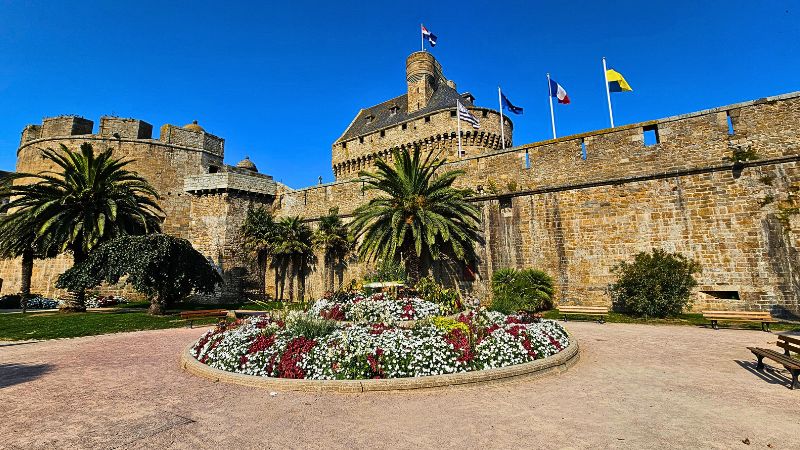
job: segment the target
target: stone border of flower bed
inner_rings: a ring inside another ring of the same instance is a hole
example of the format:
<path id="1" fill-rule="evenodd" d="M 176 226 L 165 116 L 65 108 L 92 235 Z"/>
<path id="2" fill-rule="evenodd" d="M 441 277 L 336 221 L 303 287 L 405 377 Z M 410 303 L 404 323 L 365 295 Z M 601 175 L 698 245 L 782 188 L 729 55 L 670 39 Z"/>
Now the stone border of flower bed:
<path id="1" fill-rule="evenodd" d="M 222 382 L 282 391 L 332 392 L 355 393 L 371 391 L 398 391 L 493 383 L 504 381 L 542 377 L 553 372 L 564 372 L 577 362 L 579 357 L 579 346 L 573 335 L 569 334 L 570 344 L 556 355 L 526 363 L 505 367 L 460 373 L 407 378 L 356 380 L 317 380 L 264 377 L 230 372 L 210 367 L 198 361 L 191 353 L 194 343 L 187 346 L 181 355 L 180 364 L 182 369 L 194 375 L 216 382 Z"/>

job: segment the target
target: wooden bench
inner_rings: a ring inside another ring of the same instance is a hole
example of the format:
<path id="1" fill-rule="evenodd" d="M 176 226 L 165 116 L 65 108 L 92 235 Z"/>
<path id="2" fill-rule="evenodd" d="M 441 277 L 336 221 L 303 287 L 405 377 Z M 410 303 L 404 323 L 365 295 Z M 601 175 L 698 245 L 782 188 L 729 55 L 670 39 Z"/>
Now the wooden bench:
<path id="1" fill-rule="evenodd" d="M 193 329 L 193 321 L 197 319 L 212 317 L 213 318 L 218 318 L 221 320 L 228 316 L 228 311 L 223 309 L 214 309 L 210 310 L 184 311 L 180 313 L 180 318 L 189 321 L 189 327 Z"/>
<path id="2" fill-rule="evenodd" d="M 784 353 L 769 349 L 754 347 L 747 347 L 756 357 L 758 361 L 757 369 L 762 371 L 764 367 L 763 360 L 765 357 L 773 360 L 780 364 L 791 373 L 792 378 L 790 388 L 793 389 L 797 383 L 800 372 L 800 360 L 791 356 L 791 352 L 800 353 L 800 339 L 793 337 L 783 335 L 779 335 L 777 345 L 779 348 L 783 348 Z"/>
<path id="3" fill-rule="evenodd" d="M 760 312 L 730 311 L 703 311 L 702 313 L 704 318 L 710 321 L 713 329 L 718 329 L 718 321 L 737 322 L 750 322 L 761 323 L 762 331 L 770 331 L 769 324 L 776 322 L 771 316 L 769 312 L 764 311 Z"/>
<path id="4" fill-rule="evenodd" d="M 605 318 L 608 314 L 609 310 L 608 307 L 598 306 L 558 306 L 557 308 L 563 319 L 563 321 L 567 321 L 567 315 L 574 315 L 595 316 L 599 317 L 598 323 L 605 323 Z"/>

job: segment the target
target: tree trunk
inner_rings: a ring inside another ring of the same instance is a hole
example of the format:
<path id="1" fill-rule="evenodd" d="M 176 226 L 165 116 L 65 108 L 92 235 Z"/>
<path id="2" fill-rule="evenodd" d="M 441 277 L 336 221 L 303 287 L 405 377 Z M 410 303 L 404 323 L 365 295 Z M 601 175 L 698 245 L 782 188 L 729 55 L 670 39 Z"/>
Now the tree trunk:
<path id="1" fill-rule="evenodd" d="M 295 256 L 290 256 L 288 260 L 288 265 L 287 270 L 289 286 L 288 289 L 288 294 L 290 302 L 294 302 L 294 286 L 295 270 L 296 270 L 294 262 Z"/>
<path id="2" fill-rule="evenodd" d="M 152 297 L 148 313 L 151 315 L 166 315 L 166 307 L 165 302 L 162 302 L 159 296 Z"/>
<path id="3" fill-rule="evenodd" d="M 78 289 L 78 290 L 69 292 L 67 296 L 65 296 L 64 302 L 60 307 L 61 312 L 86 312 L 85 299 L 85 289 Z M 82 250 L 73 250 L 73 266 L 77 266 L 85 260 L 87 256 Z"/>
<path id="4" fill-rule="evenodd" d="M 24 250 L 22 254 L 21 271 L 20 300 L 22 312 L 25 313 L 27 309 L 27 304 L 31 291 L 31 283 L 34 260 L 33 250 L 29 247 Z"/>
<path id="5" fill-rule="evenodd" d="M 306 277 L 305 270 L 305 257 L 301 257 L 300 260 L 298 270 L 298 298 L 300 302 L 305 302 L 305 275 Z"/>
<path id="6" fill-rule="evenodd" d="M 327 252 L 325 252 L 323 258 L 323 291 L 327 292 L 327 291 L 331 290 L 329 288 L 328 278 L 330 273 L 329 266 L 329 256 Z"/>
<path id="7" fill-rule="evenodd" d="M 409 283 L 411 287 L 415 287 L 420 278 L 420 259 L 412 245 L 404 254 L 405 258 L 405 266 Z"/>

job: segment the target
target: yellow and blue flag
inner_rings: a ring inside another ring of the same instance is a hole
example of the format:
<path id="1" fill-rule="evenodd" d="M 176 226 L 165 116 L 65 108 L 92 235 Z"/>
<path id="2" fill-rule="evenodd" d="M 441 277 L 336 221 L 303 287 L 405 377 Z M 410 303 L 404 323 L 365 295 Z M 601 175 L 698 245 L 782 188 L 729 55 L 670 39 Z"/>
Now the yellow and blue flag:
<path id="1" fill-rule="evenodd" d="M 613 69 L 606 69 L 606 75 L 608 86 L 610 92 L 616 92 L 631 91 L 633 90 L 621 74 Z"/>

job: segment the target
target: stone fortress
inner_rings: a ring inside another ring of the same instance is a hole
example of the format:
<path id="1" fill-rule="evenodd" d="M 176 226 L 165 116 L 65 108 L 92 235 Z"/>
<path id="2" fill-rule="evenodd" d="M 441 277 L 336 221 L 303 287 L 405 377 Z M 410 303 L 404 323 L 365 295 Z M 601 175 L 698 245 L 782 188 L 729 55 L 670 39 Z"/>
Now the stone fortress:
<path id="1" fill-rule="evenodd" d="M 800 316 L 800 92 L 662 119 L 516 146 L 512 145 L 513 123 L 506 117 L 501 134 L 499 111 L 475 106 L 472 94 L 459 92 L 430 52 L 415 52 L 406 61 L 407 93 L 361 111 L 332 146 L 333 183 L 293 190 L 260 173 L 248 158 L 233 167 L 223 163 L 224 141 L 194 123 L 183 127 L 164 125 L 154 140 L 151 125 L 139 120 L 103 117 L 96 135 L 91 121 L 73 116 L 55 117 L 25 128 L 18 152 L 17 172 L 36 172 L 47 169 L 41 151 L 62 144 L 74 149 L 89 141 L 98 149 L 112 147 L 117 156 L 137 160 L 131 166 L 151 182 L 163 197 L 164 231 L 187 239 L 222 271 L 226 282 L 218 297 L 223 300 L 239 298 L 246 289 L 273 291 L 274 277 L 258 275 L 253 259 L 243 248 L 240 228 L 249 207 L 266 206 L 278 216 L 300 215 L 312 224 L 335 206 L 346 220 L 372 194 L 363 192 L 357 174 L 380 158 L 391 158 L 391 149 L 420 147 L 449 159 L 446 167 L 467 172 L 456 182 L 477 192 L 473 200 L 481 210 L 485 241 L 474 279 L 462 281 L 462 287 L 484 296 L 494 270 L 506 267 L 534 267 L 546 270 L 555 278 L 560 304 L 611 304 L 607 286 L 615 280 L 611 268 L 620 261 L 654 248 L 680 252 L 699 261 L 702 266 L 694 307 L 769 311 L 778 316 Z M 70 265 L 69 255 L 35 263 L 32 291 L 55 296 L 54 279 Z M 481 128 L 462 127 L 463 152 L 458 154 L 455 100 L 459 100 L 481 120 Z M 3 294 L 18 292 L 19 260 L 0 261 Z M 311 299 L 322 295 L 322 271 L 319 265 L 308 274 L 307 295 Z M 340 281 L 358 277 L 368 268 L 352 260 Z M 757 159 L 743 162 L 732 160 L 735 150 L 757 155 Z M 645 133 L 656 142 L 645 144 Z"/>

